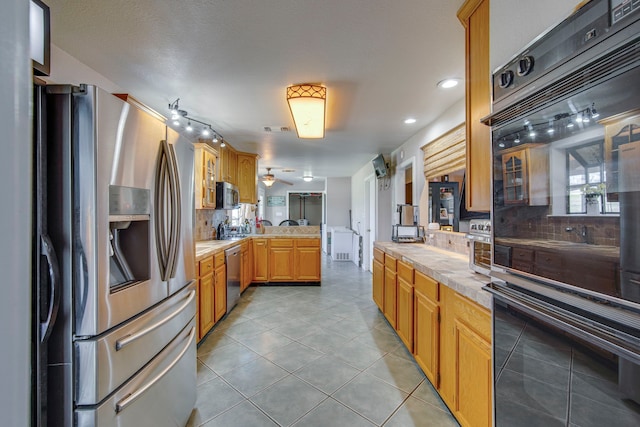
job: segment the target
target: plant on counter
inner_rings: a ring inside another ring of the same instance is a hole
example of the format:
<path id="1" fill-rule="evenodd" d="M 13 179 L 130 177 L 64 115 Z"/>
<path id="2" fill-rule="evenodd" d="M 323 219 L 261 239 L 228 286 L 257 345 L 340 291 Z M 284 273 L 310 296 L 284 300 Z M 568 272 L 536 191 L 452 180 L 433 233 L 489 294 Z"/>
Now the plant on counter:
<path id="1" fill-rule="evenodd" d="M 606 193 L 606 183 L 599 183 L 597 184 L 587 184 L 582 187 L 581 190 L 585 197 L 585 200 L 589 203 L 595 203 L 602 195 Z"/>

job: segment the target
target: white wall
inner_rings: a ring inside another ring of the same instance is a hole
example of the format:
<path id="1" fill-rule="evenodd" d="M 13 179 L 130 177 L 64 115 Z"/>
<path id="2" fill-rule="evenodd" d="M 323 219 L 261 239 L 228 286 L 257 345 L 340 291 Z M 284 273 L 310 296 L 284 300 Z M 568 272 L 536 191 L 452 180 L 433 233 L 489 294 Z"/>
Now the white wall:
<path id="1" fill-rule="evenodd" d="M 396 205 L 401 202 L 396 197 L 395 177 L 397 165 L 413 160 L 414 178 L 413 186 L 415 195 L 414 204 L 418 204 L 420 208 L 421 225 L 427 225 L 428 203 L 428 187 L 425 192 L 425 180 L 423 170 L 423 154 L 421 147 L 436 139 L 461 123 L 465 121 L 465 107 L 464 98 L 457 101 L 430 124 L 420 130 L 385 158 L 391 165 L 393 174 L 390 180 L 378 180 L 378 199 L 376 233 L 375 240 L 386 241 L 390 240 L 392 225 L 397 222 L 396 213 Z M 373 172 L 373 168 L 370 162 L 365 165 L 351 177 L 351 201 L 354 229 L 359 222 L 364 228 L 365 220 L 365 181 Z"/>
<path id="2" fill-rule="evenodd" d="M 2 425 L 19 427 L 30 425 L 30 398 L 31 268 L 31 152 L 31 122 L 30 118 L 31 62 L 29 52 L 29 36 L 28 32 L 29 2 L 24 0 L 7 0 L 2 3 L 0 22 L 0 97 L 3 101 L 0 106 L 0 125 L 3 137 L 3 152 L 0 158 L 0 198 L 3 202 L 3 207 L 0 211 L 0 235 L 2 239 L 0 246 L 0 269 L 2 273 L 0 307 L 0 376 L 2 383 L 0 390 L 0 410 Z"/>
<path id="3" fill-rule="evenodd" d="M 315 179 L 310 182 L 299 181 L 301 182 L 295 182 L 294 185 L 289 185 L 276 182 L 271 187 L 267 187 L 261 182 L 259 182 L 259 187 L 264 189 L 265 193 L 264 208 L 265 209 L 264 218 L 272 222 L 273 225 L 277 225 L 283 220 L 288 219 L 287 198 L 287 192 L 292 191 L 325 192 L 325 180 L 321 179 Z M 281 196 L 285 198 L 285 206 L 269 207 L 266 199 L 270 196 Z M 286 177 L 281 178 L 286 180 Z"/>
<path id="4" fill-rule="evenodd" d="M 126 93 L 126 91 L 104 76 L 86 65 L 56 46 L 51 44 L 51 75 L 44 79 L 49 83 L 64 84 L 71 84 L 78 85 L 82 83 L 95 85 L 105 90 L 110 93 Z"/>
<path id="5" fill-rule="evenodd" d="M 327 227 L 336 226 L 340 226 L 351 227 L 349 213 L 351 206 L 351 177 L 345 177 L 343 178 L 327 178 L 326 183 L 326 221 Z"/>

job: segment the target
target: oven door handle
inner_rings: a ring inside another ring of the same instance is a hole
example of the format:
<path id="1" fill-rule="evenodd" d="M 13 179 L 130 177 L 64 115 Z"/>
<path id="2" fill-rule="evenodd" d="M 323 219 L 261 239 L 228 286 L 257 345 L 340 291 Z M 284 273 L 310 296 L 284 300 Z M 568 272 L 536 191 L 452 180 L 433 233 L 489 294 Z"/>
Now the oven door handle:
<path id="1" fill-rule="evenodd" d="M 195 297 L 197 291 L 193 290 L 188 295 L 185 302 L 172 313 L 159 321 L 145 328 L 131 334 L 125 336 L 117 340 L 115 346 L 117 352 L 132 342 L 140 338 L 165 324 L 177 316 L 188 307 Z"/>
<path id="2" fill-rule="evenodd" d="M 191 328 L 189 333 L 187 343 L 174 360 L 165 368 L 152 379 L 143 386 L 132 393 L 127 395 L 122 399 L 116 403 L 115 408 L 116 413 L 120 413 L 152 387 L 168 373 L 182 358 L 188 350 L 194 340 L 195 334 L 195 326 Z"/>
<path id="3" fill-rule="evenodd" d="M 629 336 L 625 339 L 623 332 L 614 333 L 613 329 L 594 320 L 589 319 L 567 310 L 495 282 L 482 287 L 497 299 L 517 308 L 533 318 L 553 325 L 565 331 L 590 343 L 604 348 L 635 363 L 640 364 L 640 348 L 635 337 Z"/>

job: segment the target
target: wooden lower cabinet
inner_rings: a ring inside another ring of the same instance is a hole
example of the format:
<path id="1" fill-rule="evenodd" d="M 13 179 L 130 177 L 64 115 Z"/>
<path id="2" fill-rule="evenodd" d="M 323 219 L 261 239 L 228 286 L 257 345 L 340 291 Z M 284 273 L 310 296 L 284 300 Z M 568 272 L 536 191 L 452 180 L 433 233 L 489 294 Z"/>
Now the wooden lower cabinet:
<path id="1" fill-rule="evenodd" d="M 440 336 L 440 310 L 438 299 L 439 284 L 434 280 L 427 276 L 419 272 L 415 272 L 415 284 L 413 308 L 414 328 L 414 332 L 413 353 L 416 361 L 432 384 L 438 389 L 439 383 Z"/>
<path id="2" fill-rule="evenodd" d="M 214 310 L 214 318 L 216 322 L 222 318 L 226 313 L 226 305 L 227 301 L 226 290 L 226 264 L 221 265 L 216 267 L 214 275 L 215 277 L 215 281 L 214 285 L 215 289 Z"/>
<path id="3" fill-rule="evenodd" d="M 253 244 L 250 242 L 244 242 L 242 245 L 241 259 L 242 261 L 241 267 L 242 271 L 241 278 L 241 292 L 248 288 L 254 279 L 253 247 Z"/>
<path id="4" fill-rule="evenodd" d="M 269 239 L 268 248 L 269 246 L 268 256 L 269 260 L 268 277 L 269 281 L 294 281 L 294 246 L 293 239 Z"/>
<path id="5" fill-rule="evenodd" d="M 384 312 L 384 252 L 383 252 L 376 248 L 374 251 L 373 270 L 373 274 L 372 289 L 373 299 L 379 308 L 381 312 Z"/>
<path id="6" fill-rule="evenodd" d="M 448 288 L 442 287 L 441 357 L 441 381 L 439 392 L 453 414 L 462 426 L 492 426 L 492 389 L 493 381 L 491 373 L 492 369 L 491 348 L 491 316 L 489 311 Z"/>
<path id="7" fill-rule="evenodd" d="M 214 312 L 214 276 L 213 271 L 214 267 L 214 257 L 211 256 L 204 259 L 199 262 L 196 271 L 198 272 L 197 285 L 197 294 L 198 304 L 197 313 L 198 337 L 201 338 L 205 336 L 208 331 L 212 328 L 215 323 Z"/>
<path id="8" fill-rule="evenodd" d="M 397 324 L 396 329 L 398 335 L 410 352 L 413 352 L 414 340 L 413 334 L 414 332 L 414 271 L 413 266 L 402 261 L 398 261 L 397 266 L 397 316 L 396 314 Z"/>
<path id="9" fill-rule="evenodd" d="M 397 325 L 397 259 L 385 253 L 385 258 L 384 291 L 384 309 L 383 313 L 389 322 L 395 329 Z"/>
<path id="10" fill-rule="evenodd" d="M 452 413 L 463 427 L 487 427 L 492 425 L 492 380 L 491 319 L 490 311 L 419 271 L 415 270 L 412 265 L 383 252 L 376 257 L 374 249 L 373 299 L 409 350 L 429 380 L 438 391 Z"/>
<path id="11" fill-rule="evenodd" d="M 268 242 L 266 238 L 257 238 L 253 240 L 253 247 L 254 281 L 259 282 L 266 282 L 269 280 L 268 273 Z"/>
<path id="12" fill-rule="evenodd" d="M 295 239 L 294 264 L 294 280 L 299 281 L 321 281 L 320 244 L 320 239 Z"/>

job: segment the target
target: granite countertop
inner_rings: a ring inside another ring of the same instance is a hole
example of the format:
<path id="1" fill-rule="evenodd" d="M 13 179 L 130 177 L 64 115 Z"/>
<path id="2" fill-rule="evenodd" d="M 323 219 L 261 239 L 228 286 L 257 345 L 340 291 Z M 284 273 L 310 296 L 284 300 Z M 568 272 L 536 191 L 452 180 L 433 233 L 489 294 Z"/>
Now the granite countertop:
<path id="1" fill-rule="evenodd" d="M 490 277 L 470 271 L 468 256 L 430 246 L 420 243 L 400 243 L 375 241 L 374 246 L 407 263 L 413 265 L 413 268 L 472 300 L 487 309 L 491 309 L 492 295 L 488 292 L 481 288 L 490 282 Z"/>
<path id="2" fill-rule="evenodd" d="M 245 237 L 226 240 L 215 240 L 197 241 L 195 244 L 195 261 L 198 262 L 207 257 L 219 251 L 224 250 L 242 243 L 253 238 L 281 239 L 300 238 L 320 238 L 320 234 L 315 235 L 304 233 L 298 234 L 252 234 Z"/>
<path id="3" fill-rule="evenodd" d="M 599 258 L 608 261 L 618 262 L 620 254 L 620 248 L 616 246 L 609 246 L 554 240 L 532 239 L 526 239 L 504 238 L 496 237 L 495 243 L 501 245 L 530 249 L 534 250 L 539 249 L 557 251 L 571 251 L 571 255 L 583 255 L 595 258 Z"/>

